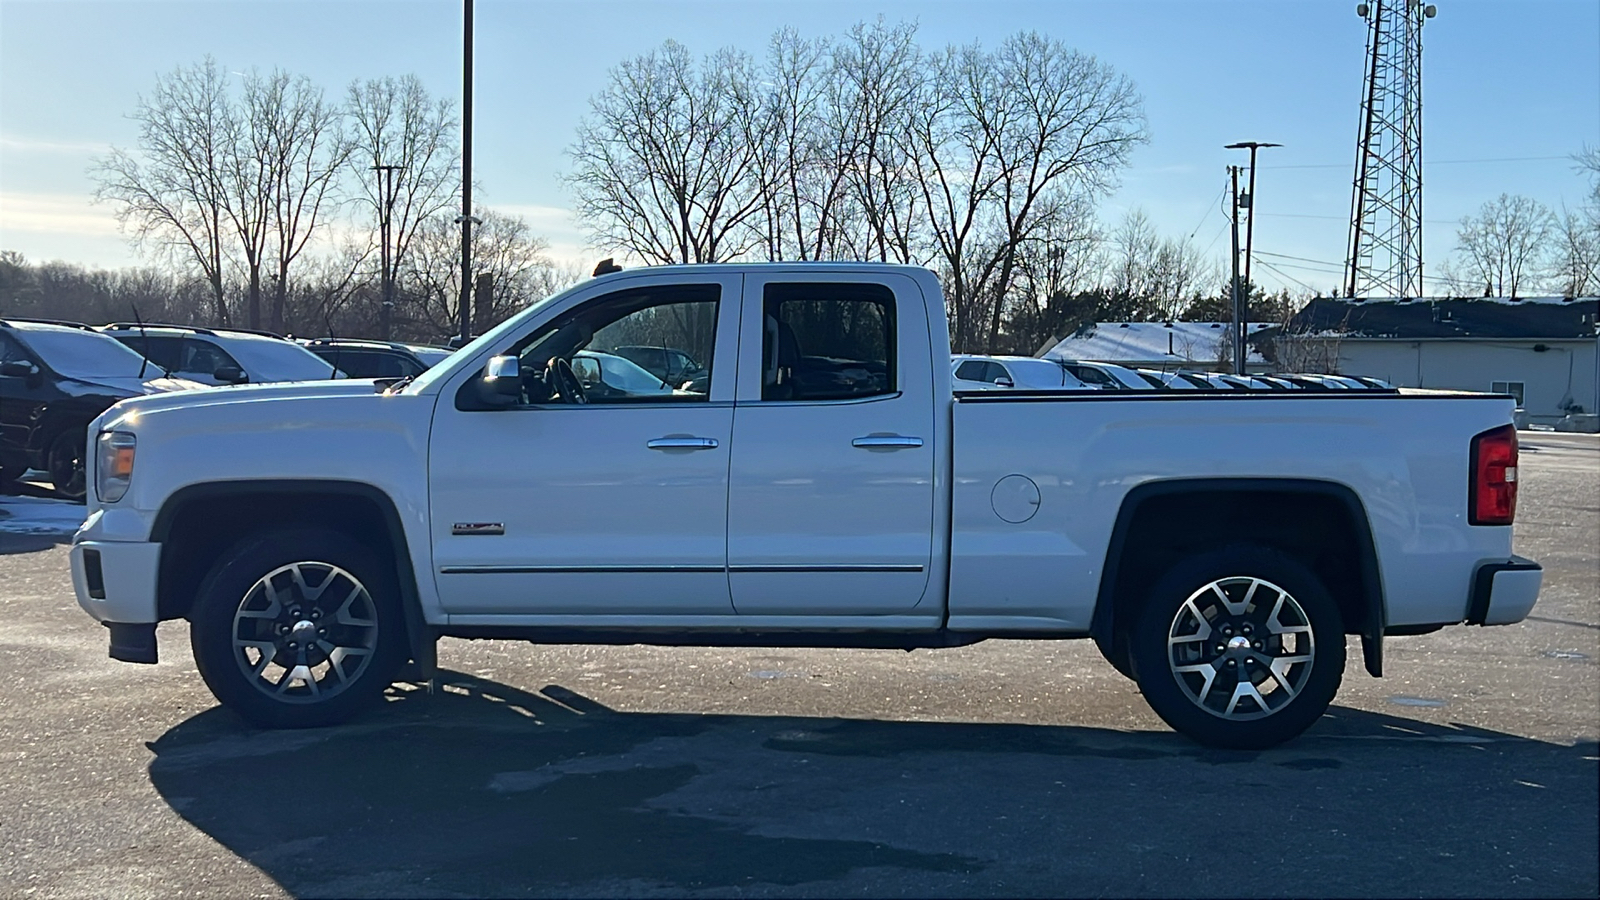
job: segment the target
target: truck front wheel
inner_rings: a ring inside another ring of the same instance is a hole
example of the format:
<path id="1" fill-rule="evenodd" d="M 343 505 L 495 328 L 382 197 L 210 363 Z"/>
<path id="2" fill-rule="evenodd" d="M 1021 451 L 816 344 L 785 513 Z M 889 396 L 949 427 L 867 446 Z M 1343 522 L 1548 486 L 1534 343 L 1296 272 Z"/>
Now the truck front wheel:
<path id="1" fill-rule="evenodd" d="M 1263 546 L 1238 545 L 1192 557 L 1174 566 L 1153 587 L 1129 641 L 1138 685 L 1151 707 L 1169 726 L 1205 745 L 1239 749 L 1264 749 L 1294 738 L 1320 718 L 1339 688 L 1345 663 L 1345 637 L 1338 606 L 1314 572 L 1292 558 Z"/>
<path id="2" fill-rule="evenodd" d="M 271 530 L 243 539 L 222 556 L 202 583 L 191 614 L 191 642 L 198 670 L 217 699 L 257 726 L 272 728 L 316 727 L 343 722 L 374 701 L 393 680 L 407 653 L 403 617 L 393 574 L 373 552 L 343 533 L 322 529 L 292 528 Z"/>

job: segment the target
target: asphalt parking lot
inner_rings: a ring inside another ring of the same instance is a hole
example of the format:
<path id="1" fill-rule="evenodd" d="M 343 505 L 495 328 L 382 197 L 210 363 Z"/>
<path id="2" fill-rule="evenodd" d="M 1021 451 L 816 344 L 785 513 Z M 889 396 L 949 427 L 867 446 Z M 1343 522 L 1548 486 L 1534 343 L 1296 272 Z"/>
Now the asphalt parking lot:
<path id="1" fill-rule="evenodd" d="M 1517 551 L 1545 564 L 1545 588 L 1530 620 L 1507 628 L 1456 628 L 1387 643 L 1387 678 L 1366 677 L 1354 645 L 1344 689 L 1327 717 L 1297 742 L 1263 753 L 1206 751 L 1167 730 L 1088 642 L 996 642 L 936 652 L 557 647 L 446 640 L 441 694 L 398 685 L 383 708 L 346 727 L 302 732 L 258 733 L 216 705 L 194 671 L 183 622 L 162 625 L 160 665 L 140 667 L 107 660 L 105 633 L 78 610 L 68 581 L 64 529 L 5 530 L 42 501 L 0 496 L 0 897 L 618 896 L 1595 896 L 1600 890 L 1600 438 L 1524 433 Z"/>

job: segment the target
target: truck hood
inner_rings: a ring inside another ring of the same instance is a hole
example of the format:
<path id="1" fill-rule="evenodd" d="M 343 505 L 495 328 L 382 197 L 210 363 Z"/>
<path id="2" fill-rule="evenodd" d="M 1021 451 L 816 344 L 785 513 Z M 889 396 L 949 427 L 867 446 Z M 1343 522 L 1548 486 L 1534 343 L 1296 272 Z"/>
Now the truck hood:
<path id="1" fill-rule="evenodd" d="M 104 415 L 102 421 L 108 424 L 131 417 L 135 419 L 169 410 L 273 402 L 269 415 L 274 418 L 281 418 L 286 411 L 280 405 L 285 402 L 356 395 L 364 395 L 378 402 L 383 397 L 375 392 L 374 379 L 342 379 L 337 381 L 315 381 L 212 387 L 195 390 L 179 390 L 127 399 L 116 404 Z"/>

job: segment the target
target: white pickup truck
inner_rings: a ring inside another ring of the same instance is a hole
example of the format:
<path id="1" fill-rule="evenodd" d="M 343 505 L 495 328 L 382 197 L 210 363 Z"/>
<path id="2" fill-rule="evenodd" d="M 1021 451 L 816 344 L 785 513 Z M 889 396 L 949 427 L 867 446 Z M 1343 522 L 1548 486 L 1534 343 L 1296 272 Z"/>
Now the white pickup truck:
<path id="1" fill-rule="evenodd" d="M 936 277 L 926 269 L 874 264 L 769 264 L 643 268 L 598 277 L 532 306 L 414 379 L 230 387 L 121 401 L 91 425 L 89 514 L 70 551 L 79 604 L 108 628 L 113 659 L 156 662 L 156 622 L 187 617 L 197 668 L 218 699 L 258 725 L 292 727 L 337 723 L 376 699 L 396 677 L 432 678 L 439 636 L 568 643 L 916 649 L 967 645 L 990 638 L 1091 638 L 1170 726 L 1208 745 L 1262 748 L 1298 735 L 1326 710 L 1345 672 L 1346 635 L 1360 635 L 1367 671 L 1381 675 L 1383 639 L 1456 624 L 1503 625 L 1526 617 L 1540 589 L 1541 567 L 1511 553 L 1518 453 L 1509 396 L 1412 392 L 1091 391 L 952 393 L 945 309 Z M 675 385 L 656 375 L 642 387 L 606 383 L 602 360 L 625 346 L 673 347 L 702 364 L 702 375 Z"/>

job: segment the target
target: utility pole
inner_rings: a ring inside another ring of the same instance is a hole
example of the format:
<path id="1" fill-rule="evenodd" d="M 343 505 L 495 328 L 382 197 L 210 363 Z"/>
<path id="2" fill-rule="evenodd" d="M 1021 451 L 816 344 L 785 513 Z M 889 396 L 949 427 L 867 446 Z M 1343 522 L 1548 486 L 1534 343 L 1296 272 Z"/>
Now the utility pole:
<path id="1" fill-rule="evenodd" d="M 391 340 L 394 301 L 393 294 L 394 281 L 390 252 L 392 209 L 395 198 L 393 177 L 395 172 L 403 170 L 403 165 L 385 165 L 380 162 L 370 168 L 377 173 L 379 225 L 380 229 L 382 302 L 380 310 L 380 329 L 382 340 Z"/>
<path id="2" fill-rule="evenodd" d="M 1237 223 L 1238 209 L 1242 207 L 1248 209 L 1249 215 L 1246 225 L 1246 235 L 1244 265 L 1244 290 L 1248 290 L 1251 285 L 1251 263 L 1253 256 L 1253 224 L 1256 205 L 1255 179 L 1256 175 L 1256 153 L 1259 148 L 1283 146 L 1277 143 L 1247 141 L 1226 145 L 1224 149 L 1249 149 L 1250 155 L 1248 189 L 1241 202 L 1238 196 L 1237 185 L 1237 172 L 1235 172 L 1234 242 L 1235 266 L 1235 280 L 1238 280 L 1237 263 Z M 1244 374 L 1244 343 L 1248 330 L 1247 315 L 1241 314 L 1240 306 L 1236 298 L 1235 306 L 1236 325 L 1235 330 L 1235 374 Z M 1239 291 L 1236 287 L 1236 297 Z"/>
<path id="3" fill-rule="evenodd" d="M 1240 285 L 1239 256 L 1239 236 L 1238 221 L 1240 205 L 1238 185 L 1239 166 L 1228 166 L 1232 181 L 1231 245 L 1232 272 L 1231 283 L 1232 326 L 1233 374 L 1244 375 L 1245 365 L 1245 354 L 1243 338 L 1245 320 L 1244 301 Z"/>
<path id="4" fill-rule="evenodd" d="M 472 188 L 471 165 L 472 160 L 473 60 L 473 0 L 464 0 L 463 128 L 462 185 L 462 209 L 456 221 L 461 227 L 461 268 L 458 303 L 459 331 L 458 340 L 464 345 L 471 337 L 471 226 L 479 221 L 472 216 Z"/>

